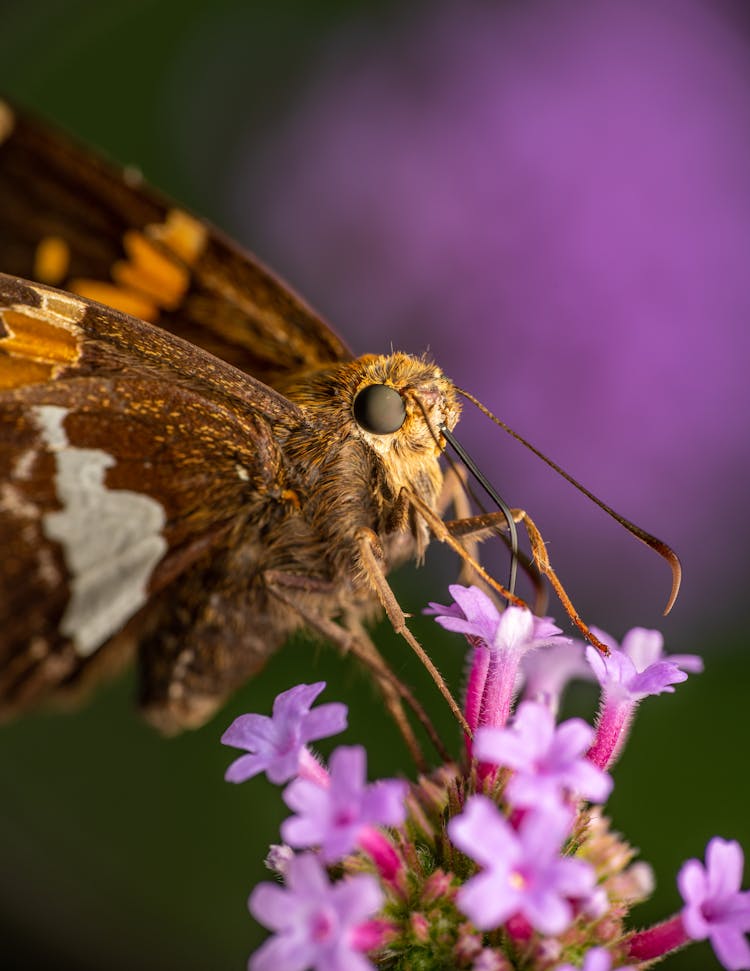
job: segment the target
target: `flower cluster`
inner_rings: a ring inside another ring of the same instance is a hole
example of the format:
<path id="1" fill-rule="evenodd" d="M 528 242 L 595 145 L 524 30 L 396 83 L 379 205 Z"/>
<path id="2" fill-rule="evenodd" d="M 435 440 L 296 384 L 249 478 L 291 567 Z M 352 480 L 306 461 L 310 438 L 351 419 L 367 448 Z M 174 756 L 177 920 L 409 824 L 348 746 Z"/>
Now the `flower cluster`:
<path id="1" fill-rule="evenodd" d="M 564 638 L 551 621 L 514 606 L 501 610 L 479 589 L 454 585 L 451 605 L 430 604 L 429 611 L 444 628 L 464 634 L 469 642 L 470 670 L 465 703 L 467 755 L 464 766 L 446 765 L 411 786 L 393 779 L 367 784 L 364 748 L 337 747 L 325 768 L 306 743 L 344 730 L 347 710 L 339 703 L 310 707 L 325 685 L 300 685 L 277 697 L 271 718 L 249 714 L 235 721 L 221 740 L 248 751 L 229 767 L 226 778 L 236 783 L 264 771 L 272 782 L 289 782 L 282 797 L 294 814 L 280 828 L 284 844 L 273 847 L 267 862 L 284 882 L 258 885 L 249 899 L 250 912 L 274 934 L 250 959 L 249 971 L 366 971 L 373 968 L 560 971 L 636 971 L 690 942 L 709 938 L 721 965 L 730 971 L 750 970 L 750 892 L 740 891 L 744 855 L 739 845 L 716 837 L 708 843 L 706 862 L 686 861 L 677 878 L 684 908 L 656 927 L 634 932 L 625 925 L 630 907 L 651 893 L 652 872 L 611 828 L 601 809 L 613 786 L 609 771 L 623 746 L 639 701 L 669 691 L 702 666 L 697 656 L 664 656 L 659 633 L 635 628 L 618 645 L 602 631 L 596 634 L 611 649 L 608 657 Z M 601 687 L 601 704 L 595 727 L 575 718 L 556 724 L 555 717 L 566 680 L 574 676 L 596 677 Z"/>

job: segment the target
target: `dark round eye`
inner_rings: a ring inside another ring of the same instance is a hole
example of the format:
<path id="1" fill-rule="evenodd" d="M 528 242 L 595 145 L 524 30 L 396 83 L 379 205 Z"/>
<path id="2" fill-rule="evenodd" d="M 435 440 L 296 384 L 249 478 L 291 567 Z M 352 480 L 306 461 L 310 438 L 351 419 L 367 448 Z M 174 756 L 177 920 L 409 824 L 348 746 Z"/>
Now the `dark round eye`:
<path id="1" fill-rule="evenodd" d="M 382 435 L 394 433 L 402 427 L 406 414 L 403 399 L 397 390 L 391 386 L 380 384 L 373 384 L 365 387 L 357 393 L 353 403 L 353 411 L 355 419 L 362 429 L 373 434 Z"/>

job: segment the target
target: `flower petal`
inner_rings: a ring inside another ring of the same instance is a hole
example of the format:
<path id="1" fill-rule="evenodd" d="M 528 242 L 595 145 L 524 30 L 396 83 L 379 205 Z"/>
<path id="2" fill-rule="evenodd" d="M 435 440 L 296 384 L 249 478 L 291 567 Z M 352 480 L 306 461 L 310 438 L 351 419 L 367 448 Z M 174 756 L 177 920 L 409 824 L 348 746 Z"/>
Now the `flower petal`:
<path id="1" fill-rule="evenodd" d="M 311 959 L 314 959 L 314 953 L 302 937 L 281 935 L 272 937 L 250 956 L 248 964 L 248 971 L 303 971 L 311 967 Z"/>
<path id="2" fill-rule="evenodd" d="M 744 862 L 744 856 L 741 846 L 735 841 L 728 841 L 718 837 L 714 837 L 709 842 L 706 852 L 706 863 L 708 874 L 708 886 L 707 891 L 711 896 L 722 898 L 739 891 L 741 885 Z"/>
<path id="3" fill-rule="evenodd" d="M 313 684 L 299 684 L 278 695 L 273 703 L 273 719 L 279 718 L 284 719 L 308 711 L 314 701 L 326 687 L 326 682 L 321 681 Z"/>
<path id="4" fill-rule="evenodd" d="M 594 737 L 594 729 L 581 718 L 572 718 L 559 725 L 554 734 L 554 738 L 550 747 L 550 759 L 557 764 L 573 761 L 583 755 L 591 745 Z"/>
<path id="5" fill-rule="evenodd" d="M 722 965 L 729 971 L 747 971 L 750 967 L 750 947 L 743 933 L 736 928 L 730 925 L 723 924 L 712 929 L 710 936 L 712 946 Z"/>
<path id="6" fill-rule="evenodd" d="M 347 728 L 348 718 L 348 709 L 346 705 L 336 702 L 331 702 L 319 706 L 308 713 L 301 727 L 300 736 L 301 741 L 305 743 L 328 737 L 341 732 Z"/>
<path id="7" fill-rule="evenodd" d="M 398 826 L 404 821 L 406 814 L 405 800 L 408 788 L 406 783 L 399 780 L 382 780 L 368 786 L 364 795 L 362 812 L 368 821 L 377 825 Z"/>
<path id="8" fill-rule="evenodd" d="M 330 889 L 329 881 L 325 869 L 313 853 L 307 853 L 294 857 L 290 862 L 287 879 L 289 889 L 299 896 L 303 895 L 314 899 L 328 894 Z"/>
<path id="9" fill-rule="evenodd" d="M 331 893 L 333 903 L 342 922 L 351 925 L 363 922 L 370 918 L 382 907 L 384 900 L 384 894 L 376 878 L 369 874 L 361 874 L 344 880 L 334 886 Z"/>
<path id="10" fill-rule="evenodd" d="M 491 866 L 501 864 L 509 868 L 518 856 L 518 843 L 516 835 L 505 818 L 491 800 L 484 796 L 474 795 L 467 800 L 463 813 L 452 818 L 448 824 L 448 833 L 452 843 L 480 864 Z"/>
<path id="11" fill-rule="evenodd" d="M 277 733 L 271 718 L 259 714 L 252 713 L 242 715 L 234 720 L 221 737 L 222 744 L 239 748 L 246 748 L 252 751 L 268 750 L 276 739 Z"/>
<path id="12" fill-rule="evenodd" d="M 495 875 L 487 871 L 474 876 L 459 889 L 456 898 L 457 905 L 471 920 L 478 930 L 489 930 L 497 927 L 518 909 L 518 894 L 506 883 L 501 883 Z"/>
<path id="13" fill-rule="evenodd" d="M 628 631 L 622 639 L 621 650 L 628 655 L 639 672 L 644 670 L 651 665 L 662 659 L 664 639 L 660 631 L 636 627 Z"/>
<path id="14" fill-rule="evenodd" d="M 524 914 L 536 930 L 546 935 L 556 935 L 561 933 L 570 925 L 573 915 L 573 911 L 571 905 L 554 892 L 530 893 L 524 900 Z"/>
<path id="15" fill-rule="evenodd" d="M 689 676 L 675 665 L 665 661 L 661 661 L 653 664 L 635 676 L 628 685 L 631 694 L 645 696 L 666 692 L 670 693 L 674 691 L 672 685 L 686 681 Z"/>
<path id="16" fill-rule="evenodd" d="M 252 892 L 248 901 L 248 908 L 253 917 L 260 923 L 272 930 L 282 930 L 290 925 L 289 891 L 273 883 L 264 882 L 257 885 Z"/>
<path id="17" fill-rule="evenodd" d="M 239 783 L 248 780 L 266 769 L 268 762 L 268 756 L 252 753 L 241 756 L 229 765 L 225 773 L 224 780 L 235 783 Z"/>

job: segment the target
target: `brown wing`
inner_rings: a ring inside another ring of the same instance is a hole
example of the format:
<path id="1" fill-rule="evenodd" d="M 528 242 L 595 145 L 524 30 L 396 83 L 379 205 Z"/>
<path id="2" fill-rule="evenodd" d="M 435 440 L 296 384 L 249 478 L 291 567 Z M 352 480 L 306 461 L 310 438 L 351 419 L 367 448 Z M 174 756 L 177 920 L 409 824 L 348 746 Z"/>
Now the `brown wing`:
<path id="1" fill-rule="evenodd" d="M 84 667 L 99 661 L 119 632 L 137 622 L 150 598 L 211 553 L 225 548 L 241 525 L 259 521 L 283 488 L 281 460 L 273 437 L 280 424 L 299 420 L 299 409 L 284 397 L 220 360 L 155 327 L 70 294 L 0 275 L 0 664 L 0 710 L 19 706 L 59 684 L 76 680 Z"/>
<path id="2" fill-rule="evenodd" d="M 55 129 L 16 110 L 0 100 L 0 271 L 64 288 L 166 328 L 275 387 L 292 372 L 352 357 L 348 349 L 323 321 L 258 262 L 208 225 L 146 187 L 137 171 L 112 165 Z"/>

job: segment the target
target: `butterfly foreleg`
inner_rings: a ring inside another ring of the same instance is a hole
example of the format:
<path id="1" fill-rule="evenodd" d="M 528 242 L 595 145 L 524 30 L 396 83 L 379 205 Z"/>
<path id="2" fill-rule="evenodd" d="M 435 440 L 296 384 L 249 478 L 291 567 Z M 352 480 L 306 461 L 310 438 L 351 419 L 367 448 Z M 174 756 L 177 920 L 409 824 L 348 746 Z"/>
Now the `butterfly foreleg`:
<path id="1" fill-rule="evenodd" d="M 478 556 L 470 550 L 465 541 L 470 537 L 476 547 L 488 538 L 499 537 L 509 549 L 508 524 L 504 512 L 497 510 L 479 515 L 461 517 L 443 522 L 452 537 L 464 541 L 464 547 L 478 563 Z M 534 596 L 534 613 L 541 615 L 546 611 L 548 601 L 547 588 L 543 581 L 545 573 L 538 564 L 532 548 L 532 557 L 520 549 L 516 554 L 521 567 L 533 586 Z M 475 582 L 473 565 L 463 560 L 461 582 L 467 582 L 462 577 L 469 573 L 469 582 Z M 512 510 L 513 515 L 518 514 L 517 523 L 525 523 L 528 518 L 523 510 Z M 546 558 L 546 550 L 542 543 L 542 549 Z"/>
<path id="2" fill-rule="evenodd" d="M 404 638 L 427 670 L 465 733 L 471 735 L 470 729 L 462 712 L 439 671 L 407 626 L 405 615 L 387 579 L 383 566 L 383 550 L 377 535 L 370 528 L 363 527 L 358 530 L 356 537 L 362 568 L 372 588 L 375 592 L 395 632 Z"/>
<path id="3" fill-rule="evenodd" d="M 265 576 L 266 584 L 270 594 L 297 614 L 307 627 L 329 640 L 344 654 L 351 653 L 373 673 L 380 689 L 387 707 L 420 771 L 425 771 L 426 763 L 418 742 L 404 711 L 402 700 L 407 703 L 422 724 L 437 752 L 444 759 L 448 760 L 449 756 L 424 710 L 407 686 L 402 683 L 391 670 L 365 630 L 357 623 L 355 629 L 343 626 L 307 606 L 299 596 L 300 592 L 318 592 L 320 583 L 315 579 L 269 571 Z M 353 618 L 349 624 L 356 624 Z"/>
<path id="4" fill-rule="evenodd" d="M 537 613 L 540 612 L 539 596 L 540 586 L 538 582 L 542 576 L 546 577 L 571 620 L 587 640 L 603 653 L 608 654 L 608 649 L 592 632 L 579 615 L 552 566 L 547 551 L 546 544 L 537 526 L 525 510 L 512 508 L 511 514 L 515 523 L 523 526 L 528 536 L 531 549 L 531 561 L 525 560 L 529 567 L 527 571 L 533 582 L 536 574 Z M 480 541 L 507 528 L 507 522 L 502 511 L 493 512 L 465 519 L 445 522 L 440 524 L 452 539 L 471 535 Z M 438 539 L 443 538 L 436 532 Z"/>
<path id="5" fill-rule="evenodd" d="M 409 500 L 416 511 L 423 517 L 432 533 L 438 541 L 443 542 L 454 550 L 461 559 L 470 566 L 477 576 L 489 587 L 510 603 L 519 606 L 527 606 L 521 598 L 517 597 L 496 581 L 464 547 L 459 538 L 453 535 L 447 524 L 437 514 L 416 492 L 409 491 Z"/>

